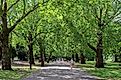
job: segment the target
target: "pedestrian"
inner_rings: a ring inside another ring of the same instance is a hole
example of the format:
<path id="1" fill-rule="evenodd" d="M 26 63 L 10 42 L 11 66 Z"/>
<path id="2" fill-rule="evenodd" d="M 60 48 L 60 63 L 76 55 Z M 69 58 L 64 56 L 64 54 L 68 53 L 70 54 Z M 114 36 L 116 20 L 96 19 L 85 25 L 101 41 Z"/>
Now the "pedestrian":
<path id="1" fill-rule="evenodd" d="M 73 59 L 71 59 L 70 63 L 71 71 L 74 66 L 74 62 Z"/>

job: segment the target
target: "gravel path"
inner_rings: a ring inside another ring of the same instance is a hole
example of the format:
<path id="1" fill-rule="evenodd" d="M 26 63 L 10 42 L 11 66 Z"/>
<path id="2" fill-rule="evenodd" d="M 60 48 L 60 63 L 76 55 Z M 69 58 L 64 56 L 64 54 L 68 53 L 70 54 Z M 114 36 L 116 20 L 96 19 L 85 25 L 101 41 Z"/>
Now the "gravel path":
<path id="1" fill-rule="evenodd" d="M 64 66 L 56 66 L 54 65 L 61 64 L 59 63 L 54 63 L 53 66 L 49 67 L 44 67 L 39 70 L 35 73 L 28 77 L 24 79 L 21 80 L 100 80 L 98 77 L 89 75 L 89 74 L 82 70 L 75 68 L 74 67 L 71 71 L 70 66 L 69 68 L 67 63 L 67 65 L 65 63 L 61 62 L 62 65 L 63 64 L 67 66 L 66 67 Z"/>

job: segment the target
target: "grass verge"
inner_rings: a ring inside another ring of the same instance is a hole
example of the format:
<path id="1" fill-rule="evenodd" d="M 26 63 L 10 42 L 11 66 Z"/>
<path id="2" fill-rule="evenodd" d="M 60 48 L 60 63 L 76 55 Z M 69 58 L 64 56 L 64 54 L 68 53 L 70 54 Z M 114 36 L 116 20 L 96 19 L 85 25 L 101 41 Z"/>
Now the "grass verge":
<path id="1" fill-rule="evenodd" d="M 87 64 L 75 64 L 82 69 L 86 70 L 87 72 L 93 75 L 103 78 L 107 80 L 121 80 L 121 66 L 118 65 L 121 63 L 117 63 L 107 62 L 106 61 L 105 68 L 95 68 L 94 65 L 95 67 L 95 62 L 89 61 L 88 60 Z"/>
<path id="2" fill-rule="evenodd" d="M 7 70 L 3 71 L 5 70 L 0 70 L 0 80 L 19 80 L 29 75 L 34 71 L 35 71 L 35 69 L 31 70 L 29 69 L 25 69 L 21 68 L 23 69 L 15 69 L 12 71 Z"/>

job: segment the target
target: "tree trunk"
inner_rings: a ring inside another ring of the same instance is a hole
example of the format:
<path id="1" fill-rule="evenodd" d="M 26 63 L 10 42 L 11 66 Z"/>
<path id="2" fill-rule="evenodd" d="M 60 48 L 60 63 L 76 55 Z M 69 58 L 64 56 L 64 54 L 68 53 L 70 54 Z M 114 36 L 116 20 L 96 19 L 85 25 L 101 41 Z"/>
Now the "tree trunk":
<path id="1" fill-rule="evenodd" d="M 9 30 L 7 26 L 7 4 L 6 0 L 5 0 L 3 4 L 4 4 L 3 13 L 1 17 L 2 17 L 2 27 L 1 36 L 2 50 L 2 69 L 5 70 L 11 70 L 12 69 L 11 66 L 11 56 L 9 52 L 9 44 L 8 46 L 9 38 Z"/>
<path id="2" fill-rule="evenodd" d="M 72 58 L 74 62 L 75 61 L 74 56 L 74 54 L 72 54 Z"/>
<path id="3" fill-rule="evenodd" d="M 35 64 L 34 60 L 33 51 L 33 45 L 31 43 L 29 49 L 30 58 L 30 62 L 31 64 Z"/>
<path id="4" fill-rule="evenodd" d="M 29 52 L 29 59 L 30 69 L 32 69 L 32 53 L 31 49 L 32 51 L 31 46 L 30 44 L 28 45 L 29 49 L 28 54 Z"/>
<path id="5" fill-rule="evenodd" d="M 99 68 L 103 68 L 104 66 L 103 59 L 103 54 L 102 56 L 103 52 L 102 37 L 102 32 L 98 32 L 97 36 L 98 34 L 98 41 L 96 54 L 96 63 L 95 67 Z"/>
<path id="6" fill-rule="evenodd" d="M 97 48 L 94 47 L 88 43 L 88 46 L 93 50 L 96 52 L 96 63 L 95 67 L 99 68 L 103 68 L 104 67 L 103 58 L 103 54 L 102 56 L 103 52 L 102 39 L 102 33 L 98 32 L 97 36 L 98 34 L 98 41 Z"/>
<path id="7" fill-rule="evenodd" d="M 75 58 L 76 56 L 76 62 L 79 62 L 79 58 L 77 52 Z"/>
<path id="8" fill-rule="evenodd" d="M 45 48 L 43 42 L 41 38 L 38 38 L 41 40 L 38 41 L 40 52 L 40 57 L 39 62 L 41 62 L 41 66 L 44 66 L 45 57 L 44 59 L 45 52 Z"/>
<path id="9" fill-rule="evenodd" d="M 11 70 L 12 69 L 11 66 L 11 56 L 9 52 L 9 48 L 8 43 L 9 39 L 8 41 L 9 37 L 9 34 L 3 33 L 2 47 L 2 69 L 5 70 Z"/>
<path id="10" fill-rule="evenodd" d="M 44 54 L 42 50 L 41 55 L 41 65 L 43 68 L 44 64 Z"/>
<path id="11" fill-rule="evenodd" d="M 81 64 L 86 64 L 84 54 L 83 56 L 83 52 L 80 56 L 81 62 Z"/>
<path id="12" fill-rule="evenodd" d="M 117 59 L 118 55 L 116 53 L 114 56 L 114 62 L 118 62 L 118 57 Z"/>
<path id="13" fill-rule="evenodd" d="M 103 37 L 103 32 L 104 26 L 105 28 L 104 21 L 102 19 L 103 12 L 101 11 L 104 9 L 100 8 L 100 16 L 98 18 L 98 27 L 97 38 L 98 40 L 96 49 L 95 47 L 94 47 L 89 44 L 87 45 L 96 52 L 96 62 L 95 67 L 99 68 L 103 68 L 104 67 L 103 58 L 103 54 L 102 56 L 103 52 L 103 39 L 102 41 Z"/>
<path id="14" fill-rule="evenodd" d="M 34 63 L 33 50 L 33 45 L 32 40 L 33 42 L 32 35 L 33 34 L 29 33 L 28 42 L 29 40 L 29 46 L 28 44 L 30 58 L 30 64 L 36 64 Z"/>
<path id="15" fill-rule="evenodd" d="M 104 27 L 104 23 L 102 19 L 103 12 L 101 11 L 104 9 L 100 8 L 100 17 L 98 19 L 98 25 L 99 29 L 97 33 L 98 43 L 97 43 L 96 56 L 96 63 L 95 67 L 99 68 L 103 68 L 104 67 L 103 58 L 103 30 L 105 26 Z"/>

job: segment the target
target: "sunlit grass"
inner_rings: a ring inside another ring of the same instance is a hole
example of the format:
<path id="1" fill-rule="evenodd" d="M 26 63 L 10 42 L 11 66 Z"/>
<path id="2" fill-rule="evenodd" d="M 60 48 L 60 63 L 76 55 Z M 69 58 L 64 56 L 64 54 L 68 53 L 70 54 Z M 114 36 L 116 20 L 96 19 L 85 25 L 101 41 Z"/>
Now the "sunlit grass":
<path id="1" fill-rule="evenodd" d="M 121 80 L 121 66 L 119 66 L 120 63 L 106 62 L 105 67 L 106 68 L 95 68 L 94 65 L 95 67 L 95 62 L 89 61 L 88 60 L 87 64 L 77 64 L 79 68 L 80 67 L 85 70 L 91 74 L 99 77 L 104 78 L 107 80 L 107 79 L 112 80 Z"/>
<path id="2" fill-rule="evenodd" d="M 20 79 L 25 77 L 31 74 L 32 70 L 33 71 L 35 70 L 25 69 L 16 69 L 12 71 L 7 70 L 3 71 L 5 70 L 0 70 L 0 80 L 20 80 Z"/>

